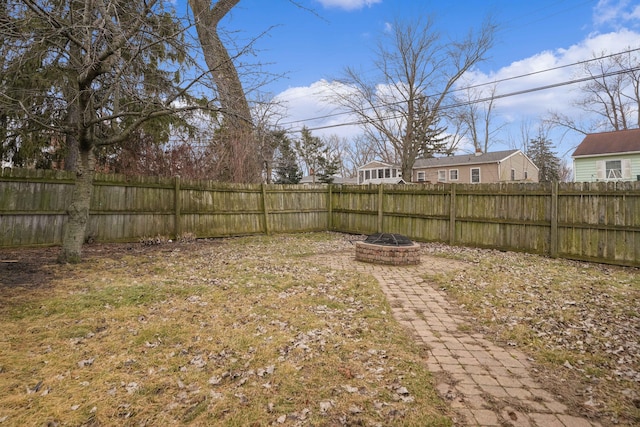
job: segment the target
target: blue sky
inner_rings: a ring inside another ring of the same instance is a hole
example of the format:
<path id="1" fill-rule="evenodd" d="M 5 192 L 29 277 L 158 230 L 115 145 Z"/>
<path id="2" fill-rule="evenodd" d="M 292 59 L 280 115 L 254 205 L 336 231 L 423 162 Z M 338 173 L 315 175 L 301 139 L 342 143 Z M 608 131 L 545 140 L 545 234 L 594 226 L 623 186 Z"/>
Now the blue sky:
<path id="1" fill-rule="evenodd" d="M 455 39 L 480 26 L 485 16 L 491 15 L 500 28 L 496 35 L 496 45 L 489 53 L 489 59 L 467 76 L 469 82 L 483 82 L 511 77 L 588 59 L 596 52 L 612 53 L 640 46 L 640 2 L 627 0 L 466 0 L 450 1 L 410 0 L 296 0 L 311 11 L 296 7 L 289 0 L 241 0 L 223 23 L 223 28 L 233 31 L 238 43 L 258 37 L 253 55 L 244 59 L 248 62 L 261 64 L 264 72 L 285 76 L 260 88 L 287 106 L 280 122 L 293 129 L 306 125 L 312 128 L 338 124 L 349 119 L 344 116 L 307 120 L 302 120 L 323 116 L 334 110 L 320 98 L 327 83 L 341 74 L 346 65 L 367 70 L 373 62 L 372 47 L 390 22 L 420 16 L 432 16 L 443 36 Z M 508 124 L 489 149 L 494 150 L 518 147 L 522 122 L 534 123 L 552 108 L 576 113 L 569 101 L 577 95 L 575 85 L 499 100 L 497 112 L 500 120 Z M 569 68 L 507 82 L 498 87 L 498 93 L 508 93 L 538 86 L 570 80 L 577 70 Z M 572 148 L 582 140 L 582 134 L 561 132 L 552 136 L 559 155 L 566 158 Z M 357 128 L 338 126 L 313 132 L 319 136 L 333 134 L 350 139 L 358 132 Z"/>

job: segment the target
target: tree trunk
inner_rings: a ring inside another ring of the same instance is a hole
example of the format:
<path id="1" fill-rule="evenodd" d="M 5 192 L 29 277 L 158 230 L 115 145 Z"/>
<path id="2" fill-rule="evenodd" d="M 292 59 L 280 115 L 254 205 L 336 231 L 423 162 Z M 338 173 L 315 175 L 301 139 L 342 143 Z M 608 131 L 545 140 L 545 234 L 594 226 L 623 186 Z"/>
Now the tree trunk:
<path id="1" fill-rule="evenodd" d="M 76 263 L 81 261 L 81 254 L 82 248 L 85 238 L 86 227 L 88 222 L 90 205 L 93 187 L 93 181 L 95 173 L 95 161 L 93 148 L 84 148 L 79 151 L 78 160 L 76 170 L 76 180 L 72 197 L 71 203 L 67 211 L 68 217 L 64 228 L 62 250 L 58 259 L 59 262 L 65 262 Z"/>
<path id="2" fill-rule="evenodd" d="M 195 18 L 197 32 L 207 66 L 217 88 L 226 130 L 224 134 L 228 155 L 229 180 L 236 182 L 259 182 L 261 177 L 261 170 L 258 153 L 258 148 L 252 137 L 252 131 L 251 112 L 238 73 L 228 52 L 220 39 L 217 28 L 220 21 L 240 0 L 217 0 L 211 8 L 211 0 L 188 0 Z"/>

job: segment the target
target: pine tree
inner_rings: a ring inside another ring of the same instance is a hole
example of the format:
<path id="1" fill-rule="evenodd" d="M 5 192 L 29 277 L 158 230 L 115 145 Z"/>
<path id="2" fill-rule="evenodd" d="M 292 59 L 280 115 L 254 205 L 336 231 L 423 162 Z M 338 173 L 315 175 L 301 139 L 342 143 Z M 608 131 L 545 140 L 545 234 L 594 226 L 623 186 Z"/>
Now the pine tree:
<path id="1" fill-rule="evenodd" d="M 337 156 L 330 154 L 328 148 L 323 151 L 322 155 L 318 156 L 317 161 L 318 169 L 316 173 L 319 182 L 329 184 L 333 183 L 335 176 L 340 168 L 340 162 Z"/>
<path id="2" fill-rule="evenodd" d="M 302 172 L 298 165 L 295 153 L 290 140 L 283 133 L 280 139 L 277 149 L 276 162 L 275 160 L 276 166 L 274 170 L 275 174 L 275 178 L 274 182 L 277 184 L 298 184 L 302 178 Z"/>
<path id="3" fill-rule="evenodd" d="M 529 144 L 528 156 L 539 169 L 539 182 L 551 182 L 560 180 L 560 160 L 552 150 L 554 147 L 551 141 L 542 136 L 538 136 L 536 139 L 532 139 Z"/>
<path id="4" fill-rule="evenodd" d="M 301 131 L 301 138 L 294 141 L 295 149 L 296 152 L 301 161 L 305 164 L 308 175 L 315 175 L 318 168 L 318 159 L 321 155 L 324 145 L 320 138 L 312 135 L 310 130 L 306 127 L 303 127 Z"/>

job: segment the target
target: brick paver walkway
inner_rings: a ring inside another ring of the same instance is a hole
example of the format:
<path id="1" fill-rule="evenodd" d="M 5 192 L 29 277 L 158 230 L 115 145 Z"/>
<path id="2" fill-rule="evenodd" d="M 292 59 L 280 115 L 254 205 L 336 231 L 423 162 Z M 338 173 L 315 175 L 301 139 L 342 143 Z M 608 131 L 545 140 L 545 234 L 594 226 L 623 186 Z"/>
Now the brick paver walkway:
<path id="1" fill-rule="evenodd" d="M 451 405 L 458 415 L 455 423 L 459 426 L 498 426 L 583 427 L 600 426 L 600 424 L 568 413 L 567 407 L 533 380 L 528 372 L 530 367 L 526 355 L 514 349 L 505 349 L 492 343 L 479 334 L 465 332 L 465 320 L 458 314 L 460 310 L 447 302 L 443 293 L 421 278 L 428 274 L 433 274 L 456 268 L 457 261 L 444 263 L 440 260 L 430 263 L 428 258 L 423 255 L 421 265 L 396 267 L 357 262 L 351 252 L 317 256 L 318 261 L 333 268 L 342 269 L 353 269 L 371 274 L 378 280 L 392 307 L 394 317 L 416 334 L 429 348 L 428 367 L 434 375 L 438 391 Z"/>

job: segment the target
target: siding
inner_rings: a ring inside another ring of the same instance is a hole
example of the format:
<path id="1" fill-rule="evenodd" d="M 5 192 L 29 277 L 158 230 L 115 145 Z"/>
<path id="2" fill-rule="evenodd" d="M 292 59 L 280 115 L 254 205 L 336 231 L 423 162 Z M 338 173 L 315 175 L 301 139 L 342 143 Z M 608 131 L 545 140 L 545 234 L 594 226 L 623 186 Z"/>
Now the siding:
<path id="1" fill-rule="evenodd" d="M 618 154 L 611 155 L 587 157 L 582 157 L 574 158 L 574 182 L 593 182 L 598 181 L 596 164 L 598 161 L 630 159 L 631 161 L 631 180 L 635 181 L 640 173 L 640 154 L 632 154 L 616 153 Z"/>
<path id="2" fill-rule="evenodd" d="M 471 183 L 471 169 L 480 168 L 480 183 L 488 183 L 507 182 L 511 181 L 511 169 L 515 169 L 516 172 L 515 181 L 524 181 L 524 172 L 527 171 L 528 175 L 527 181 L 532 182 L 538 182 L 538 170 L 535 166 L 529 159 L 519 152 L 507 157 L 505 160 L 498 163 L 488 163 L 464 164 L 440 166 L 425 168 L 415 168 L 413 172 L 413 182 L 418 182 L 418 172 L 425 172 L 425 182 L 438 183 L 438 170 L 446 170 L 447 180 L 441 182 L 465 184 Z M 458 180 L 452 182 L 449 178 L 449 171 L 458 169 Z"/>

